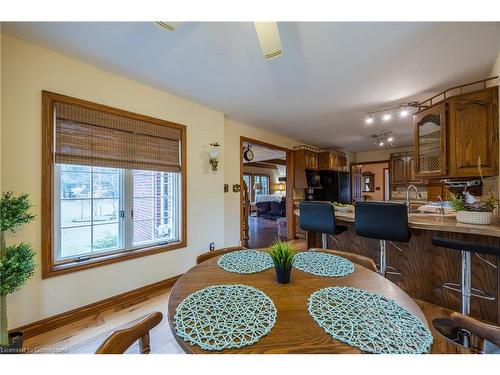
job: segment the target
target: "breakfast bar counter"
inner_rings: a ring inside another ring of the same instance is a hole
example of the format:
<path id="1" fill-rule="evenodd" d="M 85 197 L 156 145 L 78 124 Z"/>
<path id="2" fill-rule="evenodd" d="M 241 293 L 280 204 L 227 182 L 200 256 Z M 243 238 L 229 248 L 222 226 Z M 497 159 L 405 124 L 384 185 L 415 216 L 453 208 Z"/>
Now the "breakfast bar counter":
<path id="1" fill-rule="evenodd" d="M 500 221 L 495 216 L 493 223 L 489 225 L 478 225 L 461 223 L 456 221 L 455 215 L 424 214 L 426 213 L 418 214 L 413 213 L 408 215 L 408 224 L 411 229 L 420 229 L 436 231 L 470 234 L 496 237 L 500 238 Z M 353 213 L 336 212 L 336 219 L 343 222 L 354 223 L 355 214 Z"/>
<path id="2" fill-rule="evenodd" d="M 475 225 L 458 223 L 453 215 L 422 214 L 410 214 L 408 220 L 412 238 L 407 242 L 387 243 L 387 265 L 398 269 L 401 275 L 388 274 L 387 278 L 395 283 L 413 298 L 424 301 L 456 311 L 460 311 L 461 294 L 442 287 L 444 282 L 454 282 L 460 284 L 461 255 L 459 251 L 433 246 L 432 241 L 433 236 L 500 246 L 500 224 L 497 217 L 491 225 Z M 472 256 L 472 287 L 480 289 L 494 296 L 494 300 L 471 297 L 471 316 L 495 323 L 500 323 L 500 262 L 497 256 L 483 254 L 479 256 Z M 356 236 L 354 229 L 355 213 L 335 212 L 337 224 L 347 226 L 348 230 L 332 239 L 328 236 L 328 248 L 346 251 L 370 257 L 378 264 L 379 260 L 379 240 Z M 309 248 L 321 247 L 321 233 L 307 232 L 307 239 Z M 300 214 L 296 209 L 296 215 Z"/>

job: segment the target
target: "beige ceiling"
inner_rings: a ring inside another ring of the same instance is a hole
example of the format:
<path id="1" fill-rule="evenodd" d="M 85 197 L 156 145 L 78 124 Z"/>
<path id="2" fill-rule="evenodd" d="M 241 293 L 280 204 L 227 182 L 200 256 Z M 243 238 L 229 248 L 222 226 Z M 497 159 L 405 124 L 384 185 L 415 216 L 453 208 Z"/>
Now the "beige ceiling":
<path id="1" fill-rule="evenodd" d="M 262 56 L 253 24 L 229 22 L 182 22 L 174 32 L 166 32 L 150 22 L 62 23 L 28 23 L 3 23 L 3 32 L 153 86 L 224 112 L 227 117 L 250 125 L 267 129 L 322 147 L 337 147 L 357 152 L 374 148 L 369 135 L 386 131 L 394 131 L 396 147 L 411 144 L 411 119 L 398 119 L 388 122 L 375 121 L 371 126 L 364 123 L 364 113 L 425 96 L 451 86 L 487 77 L 499 51 L 499 23 L 328 23 L 282 22 L 278 24 L 284 55 L 273 60 L 265 60 Z"/>

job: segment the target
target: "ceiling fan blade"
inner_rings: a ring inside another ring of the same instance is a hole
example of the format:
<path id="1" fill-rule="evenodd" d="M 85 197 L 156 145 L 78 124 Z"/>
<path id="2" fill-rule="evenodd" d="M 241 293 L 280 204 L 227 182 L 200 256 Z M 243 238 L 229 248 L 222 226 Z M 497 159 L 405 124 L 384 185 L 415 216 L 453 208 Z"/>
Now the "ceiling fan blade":
<path id="1" fill-rule="evenodd" d="M 283 54 L 277 22 L 255 22 L 255 27 L 258 39 L 263 53 L 266 59 L 269 59 L 277 57 Z"/>
<path id="2" fill-rule="evenodd" d="M 155 21 L 155 24 L 162 28 L 167 30 L 170 31 L 175 31 L 179 23 L 179 22 L 160 21 Z"/>

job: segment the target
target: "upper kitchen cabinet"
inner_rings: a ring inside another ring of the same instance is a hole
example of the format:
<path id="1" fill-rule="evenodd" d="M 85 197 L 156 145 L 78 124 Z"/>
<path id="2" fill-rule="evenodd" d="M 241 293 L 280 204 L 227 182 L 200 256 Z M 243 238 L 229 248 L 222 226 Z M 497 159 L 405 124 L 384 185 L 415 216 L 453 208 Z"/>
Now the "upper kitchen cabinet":
<path id="1" fill-rule="evenodd" d="M 484 177 L 498 175 L 499 154 L 498 135 L 498 86 L 486 88 L 487 82 L 497 77 L 487 79 L 449 89 L 419 104 L 419 108 L 427 108 L 414 115 L 414 135 L 415 169 L 416 177 L 440 177 L 453 178 L 476 177 L 480 175 L 477 166 L 480 158 Z M 482 89 L 474 91 L 468 91 L 472 88 L 476 88 L 480 84 L 484 85 Z M 437 97 L 441 101 L 437 103 L 432 102 Z"/>
<path id="2" fill-rule="evenodd" d="M 480 157 L 483 175 L 488 176 L 498 175 L 498 87 L 493 87 L 449 98 L 449 118 L 450 122 L 449 135 L 449 175 L 455 177 L 470 177 L 479 175 L 477 164 Z"/>
<path id="3" fill-rule="evenodd" d="M 401 184 L 406 183 L 406 155 L 396 155 L 392 154 L 390 160 L 390 166 L 391 184 Z"/>
<path id="4" fill-rule="evenodd" d="M 446 103 L 443 102 L 414 115 L 413 119 L 414 125 L 414 152 L 415 158 L 414 163 L 415 177 L 437 177 L 446 176 L 447 172 L 447 155 L 446 151 L 447 143 L 447 135 L 446 128 L 447 124 L 446 117 Z"/>
<path id="5" fill-rule="evenodd" d="M 305 166 L 306 169 L 315 170 L 319 169 L 318 168 L 318 153 L 308 150 L 304 150 Z"/>
<path id="6" fill-rule="evenodd" d="M 347 160 L 345 154 L 337 151 L 321 151 L 318 156 L 318 169 L 321 170 L 343 171 L 347 171 Z"/>
<path id="7" fill-rule="evenodd" d="M 298 146 L 294 149 L 293 153 L 294 167 L 294 188 L 307 188 L 308 186 L 306 172 L 306 170 L 318 170 L 318 153 L 308 146 Z"/>
<path id="8" fill-rule="evenodd" d="M 415 167 L 415 160 L 414 156 L 412 152 L 402 152 L 400 153 L 395 153 L 391 154 L 390 159 L 390 166 L 391 184 L 422 184 L 424 181 L 416 176 Z"/>

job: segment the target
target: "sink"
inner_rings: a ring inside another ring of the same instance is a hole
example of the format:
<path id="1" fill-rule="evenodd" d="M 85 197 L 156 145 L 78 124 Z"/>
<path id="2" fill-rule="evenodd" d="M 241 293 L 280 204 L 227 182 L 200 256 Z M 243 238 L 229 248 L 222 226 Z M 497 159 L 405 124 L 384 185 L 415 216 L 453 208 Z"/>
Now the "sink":
<path id="1" fill-rule="evenodd" d="M 412 210 L 408 213 L 412 216 L 411 217 L 415 218 L 422 217 L 420 218 L 429 217 L 454 217 L 457 215 L 454 213 L 449 213 L 442 215 L 444 214 L 436 213 L 423 213 L 417 210 Z"/>

